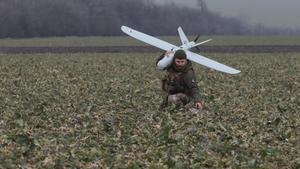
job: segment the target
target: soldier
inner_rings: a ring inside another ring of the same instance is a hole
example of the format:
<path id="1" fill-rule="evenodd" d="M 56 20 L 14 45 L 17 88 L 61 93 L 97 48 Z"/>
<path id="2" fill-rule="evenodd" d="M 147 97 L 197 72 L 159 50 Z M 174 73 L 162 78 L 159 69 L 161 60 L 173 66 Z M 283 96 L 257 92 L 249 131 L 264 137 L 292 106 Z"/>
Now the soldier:
<path id="1" fill-rule="evenodd" d="M 196 82 L 194 70 L 193 70 L 191 61 L 188 60 L 186 54 L 184 50 L 177 50 L 174 55 L 173 60 L 170 66 L 164 68 L 163 70 L 166 70 L 167 74 L 162 80 L 163 102 L 160 107 L 160 110 L 172 103 L 176 105 L 185 105 L 193 100 L 196 108 L 202 109 L 203 105 L 200 97 L 199 90 L 197 86 L 197 82 Z M 169 54 L 167 51 L 166 53 L 162 54 L 155 64 L 159 65 L 159 63 L 165 56 Z"/>

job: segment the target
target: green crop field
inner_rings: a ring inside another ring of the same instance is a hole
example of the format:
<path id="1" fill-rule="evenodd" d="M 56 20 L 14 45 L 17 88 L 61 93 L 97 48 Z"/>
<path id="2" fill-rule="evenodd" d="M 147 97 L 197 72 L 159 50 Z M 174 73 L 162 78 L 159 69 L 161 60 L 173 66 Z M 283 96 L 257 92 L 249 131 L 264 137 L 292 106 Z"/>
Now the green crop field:
<path id="1" fill-rule="evenodd" d="M 177 109 L 172 106 L 163 111 L 157 110 L 160 103 L 160 79 L 163 73 L 155 69 L 155 60 L 158 54 L 140 54 L 136 53 L 120 54 L 101 54 L 0 54 L 0 147 L 0 168 L 262 168 L 271 168 L 296 169 L 300 167 L 300 149 L 299 145 L 300 117 L 300 53 L 270 54 L 209 54 L 211 58 L 239 69 L 243 72 L 237 75 L 228 75 L 205 68 L 199 65 L 194 65 L 205 105 L 204 109 L 198 113 L 192 112 L 187 106 Z"/>
<path id="2" fill-rule="evenodd" d="M 142 43 L 127 36 L 122 36 L 120 37 L 61 37 L 43 38 L 21 39 L 0 39 L 0 47 L 5 47 L 10 46 L 8 47 L 33 46 L 46 46 L 50 47 L 63 46 L 144 46 L 147 44 Z M 204 45 L 300 45 L 300 36 L 200 36 L 199 41 L 203 41 L 210 38 L 214 39 Z M 159 38 L 165 40 L 176 45 L 181 44 L 179 36 L 164 36 Z M 189 39 L 194 40 L 196 36 L 190 36 Z"/>

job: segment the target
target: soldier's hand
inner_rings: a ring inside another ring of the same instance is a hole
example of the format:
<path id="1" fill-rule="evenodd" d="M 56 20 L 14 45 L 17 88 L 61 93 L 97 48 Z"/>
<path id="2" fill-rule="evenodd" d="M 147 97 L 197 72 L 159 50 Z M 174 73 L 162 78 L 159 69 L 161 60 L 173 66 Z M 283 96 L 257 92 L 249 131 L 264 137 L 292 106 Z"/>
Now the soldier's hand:
<path id="1" fill-rule="evenodd" d="M 195 103 L 196 108 L 198 109 L 202 109 L 203 107 L 203 102 L 199 101 Z"/>
<path id="2" fill-rule="evenodd" d="M 165 56 L 169 57 L 170 56 L 174 55 L 175 52 L 173 51 L 166 51 L 165 54 Z"/>

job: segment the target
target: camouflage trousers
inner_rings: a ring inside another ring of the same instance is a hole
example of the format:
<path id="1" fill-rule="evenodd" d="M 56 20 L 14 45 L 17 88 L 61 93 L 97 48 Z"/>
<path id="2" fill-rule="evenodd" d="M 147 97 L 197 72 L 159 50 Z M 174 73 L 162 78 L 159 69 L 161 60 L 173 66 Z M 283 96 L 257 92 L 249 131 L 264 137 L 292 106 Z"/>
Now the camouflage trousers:
<path id="1" fill-rule="evenodd" d="M 177 106 L 184 105 L 188 104 L 190 101 L 190 99 L 186 94 L 182 93 L 178 93 L 174 94 L 165 96 L 163 102 L 160 107 L 163 108 L 173 104 Z"/>
<path id="2" fill-rule="evenodd" d="M 176 93 L 178 94 L 169 95 L 168 98 L 168 103 L 171 104 L 177 104 L 175 105 L 180 104 L 187 104 L 189 100 L 188 96 L 186 94 L 182 93 Z"/>

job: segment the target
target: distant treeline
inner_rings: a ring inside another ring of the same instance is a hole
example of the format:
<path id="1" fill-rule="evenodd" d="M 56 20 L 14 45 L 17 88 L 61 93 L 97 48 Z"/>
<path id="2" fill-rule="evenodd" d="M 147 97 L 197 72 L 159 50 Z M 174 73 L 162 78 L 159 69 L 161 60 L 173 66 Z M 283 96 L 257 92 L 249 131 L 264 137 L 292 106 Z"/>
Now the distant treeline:
<path id="1" fill-rule="evenodd" d="M 269 28 L 262 25 L 250 26 L 246 21 L 235 18 L 224 17 L 209 10 L 206 5 L 204 0 L 198 0 L 198 8 L 189 8 L 173 4 L 163 5 L 158 5 L 149 0 L 0 0 L 0 38 L 5 38 L 9 37 L 14 38 L 40 37 L 59 36 L 90 36 L 99 35 L 103 36 L 122 35 L 120 28 L 121 25 L 127 25 L 151 34 L 158 35 L 175 35 L 177 26 L 182 26 L 187 33 L 192 34 L 212 34 L 251 35 L 274 35 L 283 34 L 287 35 L 294 34 L 300 34 L 300 31 L 293 30 Z"/>

